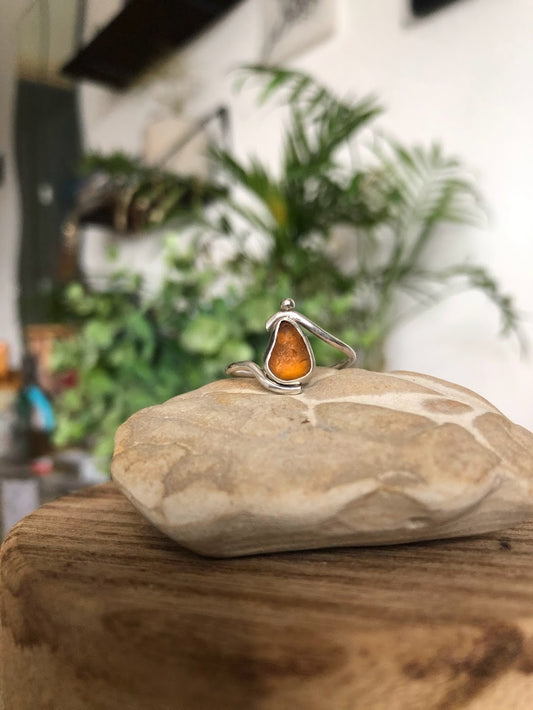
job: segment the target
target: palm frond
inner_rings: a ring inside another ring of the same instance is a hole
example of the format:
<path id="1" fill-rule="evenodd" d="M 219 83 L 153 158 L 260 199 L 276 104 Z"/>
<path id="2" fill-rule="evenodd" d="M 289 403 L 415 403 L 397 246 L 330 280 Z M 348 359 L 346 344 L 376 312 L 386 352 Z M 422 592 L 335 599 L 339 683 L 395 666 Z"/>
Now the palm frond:
<path id="1" fill-rule="evenodd" d="M 262 64 L 253 64 L 240 67 L 240 75 L 237 85 L 240 89 L 248 80 L 259 80 L 263 85 L 259 98 L 259 103 L 265 103 L 275 93 L 282 92 L 283 104 L 294 104 L 298 102 L 301 106 L 305 106 L 311 113 L 327 103 L 331 98 L 331 93 L 313 78 L 303 72 Z"/>
<path id="2" fill-rule="evenodd" d="M 303 167 L 310 175 L 320 173 L 335 166 L 336 162 L 336 151 L 342 144 L 349 143 L 360 129 L 367 124 L 379 113 L 379 109 L 372 98 L 366 98 L 347 104 L 333 100 L 323 107 L 320 112 L 312 121 L 301 111 L 292 110 L 291 120 L 284 152 L 284 165 L 287 175 L 291 176 L 294 171 L 301 171 Z"/>
<path id="3" fill-rule="evenodd" d="M 262 203 L 264 207 L 276 217 L 276 208 L 282 198 L 279 184 L 268 172 L 262 163 L 256 158 L 251 159 L 248 166 L 244 166 L 226 150 L 211 148 L 210 155 L 216 166 L 220 169 L 238 185 Z"/>
<path id="4" fill-rule="evenodd" d="M 473 224 L 479 224 L 484 213 L 483 203 L 473 181 L 465 172 L 464 166 L 455 158 L 444 155 L 439 145 L 435 144 L 427 148 L 418 145 L 410 149 L 401 146 L 394 141 L 381 138 L 373 147 L 383 173 L 383 180 L 389 184 L 390 192 L 396 192 L 399 198 L 396 203 L 402 220 L 415 220 L 421 223 L 446 222 L 459 222 Z"/>
<path id="5" fill-rule="evenodd" d="M 372 144 L 347 166 L 340 148 L 354 144 L 361 129 L 367 126 L 382 110 L 373 96 L 358 99 L 339 97 L 305 73 L 271 66 L 251 65 L 241 69 L 241 83 L 254 79 L 259 85 L 260 104 L 277 97 L 288 109 L 289 119 L 283 140 L 281 178 L 275 179 L 258 159 L 253 159 L 245 165 L 223 151 L 213 152 L 217 164 L 236 184 L 258 200 L 251 208 L 233 196 L 225 204 L 253 229 L 272 236 L 268 270 L 278 274 L 289 274 L 296 293 L 307 297 L 319 288 L 334 293 L 351 292 L 364 307 L 350 313 L 365 330 L 378 323 L 383 333 L 391 331 L 396 321 L 391 314 L 397 293 L 401 290 L 411 294 L 416 307 L 426 307 L 457 291 L 470 288 L 483 292 L 497 308 L 502 320 L 502 332 L 518 332 L 519 317 L 510 298 L 501 292 L 493 278 L 483 268 L 460 265 L 446 271 L 425 270 L 422 265 L 425 247 L 441 234 L 437 231 L 442 224 L 480 225 L 485 214 L 485 208 L 472 177 L 458 159 L 445 153 L 439 145 L 406 147 L 376 132 Z M 327 252 L 328 237 L 338 225 L 348 225 L 353 235 L 353 263 L 344 272 L 340 261 L 327 265 L 334 252 Z M 310 274 L 331 274 L 331 285 L 311 283 Z"/>
<path id="6" fill-rule="evenodd" d="M 462 279 L 465 288 L 479 290 L 495 305 L 499 312 L 501 320 L 501 332 L 505 335 L 512 333 L 518 336 L 523 347 L 525 342 L 522 337 L 520 327 L 520 316 L 514 305 L 511 297 L 501 291 L 495 279 L 482 267 L 465 264 L 451 267 L 435 275 L 444 281 Z"/>
<path id="7" fill-rule="evenodd" d="M 514 304 L 511 296 L 503 292 L 494 278 L 487 270 L 481 267 L 468 264 L 460 264 L 441 270 L 431 270 L 420 268 L 413 271 L 410 275 L 401 285 L 401 289 L 412 296 L 418 304 L 406 315 L 409 317 L 451 296 L 466 290 L 476 290 L 481 292 L 496 308 L 500 316 L 501 324 L 501 335 L 507 335 L 514 334 L 518 339 L 522 352 L 527 352 L 527 343 L 521 328 L 521 316 Z"/>
<path id="8" fill-rule="evenodd" d="M 291 121 L 285 144 L 284 159 L 284 166 L 288 175 L 295 173 L 300 174 L 304 167 L 308 173 L 317 172 L 331 166 L 333 154 L 340 144 L 351 139 L 356 132 L 379 114 L 382 110 L 374 97 L 368 96 L 358 100 L 352 99 L 341 100 L 328 89 L 303 72 L 259 64 L 246 66 L 241 69 L 241 78 L 245 81 L 251 78 L 261 81 L 264 85 L 259 97 L 259 102 L 263 103 L 275 95 L 279 95 L 285 105 L 289 106 L 291 113 Z"/>
<path id="9" fill-rule="evenodd" d="M 371 146 L 381 174 L 381 182 L 390 197 L 390 221 L 395 234 L 394 266 L 390 274 L 390 282 L 407 277 L 410 272 L 417 267 L 426 246 L 433 238 L 438 227 L 445 223 L 479 225 L 485 212 L 482 200 L 471 178 L 457 159 L 444 155 L 438 143 L 427 148 L 418 146 L 408 149 L 382 136 Z"/>

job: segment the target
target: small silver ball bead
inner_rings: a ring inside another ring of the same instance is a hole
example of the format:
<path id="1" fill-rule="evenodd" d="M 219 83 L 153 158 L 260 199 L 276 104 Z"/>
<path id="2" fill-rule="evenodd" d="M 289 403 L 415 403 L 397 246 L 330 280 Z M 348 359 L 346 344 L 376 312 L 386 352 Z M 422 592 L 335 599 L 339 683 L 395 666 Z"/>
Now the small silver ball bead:
<path id="1" fill-rule="evenodd" d="M 294 300 L 290 298 L 286 298 L 281 302 L 280 309 L 282 311 L 289 311 L 294 309 L 295 307 L 295 302 Z"/>

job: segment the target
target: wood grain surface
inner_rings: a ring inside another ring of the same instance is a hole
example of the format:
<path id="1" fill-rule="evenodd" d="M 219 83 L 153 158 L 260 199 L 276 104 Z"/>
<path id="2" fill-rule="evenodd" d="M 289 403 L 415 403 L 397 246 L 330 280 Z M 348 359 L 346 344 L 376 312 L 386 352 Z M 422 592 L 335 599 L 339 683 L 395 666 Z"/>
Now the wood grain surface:
<path id="1" fill-rule="evenodd" d="M 533 524 L 485 537 L 398 546 L 290 553 L 222 560 L 204 559 L 177 546 L 146 523 L 110 483 L 47 504 L 18 524 L 3 544 L 1 556 L 1 675 L 5 710 L 286 710 L 454 710 L 528 710 L 533 707 Z"/>

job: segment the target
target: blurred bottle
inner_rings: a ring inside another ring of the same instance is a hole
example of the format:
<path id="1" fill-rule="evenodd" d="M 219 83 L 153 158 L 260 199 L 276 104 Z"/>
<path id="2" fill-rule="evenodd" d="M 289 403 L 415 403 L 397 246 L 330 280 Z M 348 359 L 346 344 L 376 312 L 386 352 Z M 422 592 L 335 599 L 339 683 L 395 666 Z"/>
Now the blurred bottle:
<path id="1" fill-rule="evenodd" d="M 27 454 L 36 473 L 42 474 L 47 473 L 52 469 L 52 461 L 50 457 L 52 450 L 51 436 L 55 426 L 55 419 L 51 401 L 38 382 L 36 358 L 27 352 L 23 357 L 22 374 L 22 384 L 18 394 L 16 408 L 18 419 L 19 435 L 25 436 Z"/>
<path id="2" fill-rule="evenodd" d="M 0 340 L 0 459 L 9 459 L 13 456 L 16 443 L 13 436 L 16 423 L 16 418 L 13 406 L 16 399 L 20 381 L 18 374 L 10 371 L 9 362 L 9 348 L 7 342 Z"/>
<path id="3" fill-rule="evenodd" d="M 0 341 L 0 382 L 7 380 L 9 375 L 9 348 L 7 342 L 3 341 Z"/>

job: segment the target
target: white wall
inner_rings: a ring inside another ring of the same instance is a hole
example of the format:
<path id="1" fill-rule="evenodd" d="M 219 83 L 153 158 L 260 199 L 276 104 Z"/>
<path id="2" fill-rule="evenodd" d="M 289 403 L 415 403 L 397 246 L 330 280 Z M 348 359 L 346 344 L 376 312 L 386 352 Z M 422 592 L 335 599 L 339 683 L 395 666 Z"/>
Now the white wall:
<path id="1" fill-rule="evenodd" d="M 17 319 L 17 264 L 19 229 L 19 208 L 15 166 L 13 138 L 13 125 L 17 24 L 29 2 L 14 2 L 10 0 L 0 0 L 0 153 L 5 156 L 5 180 L 0 186 L 0 339 L 7 340 L 10 346 L 12 363 L 17 364 L 20 358 L 20 335 Z"/>

